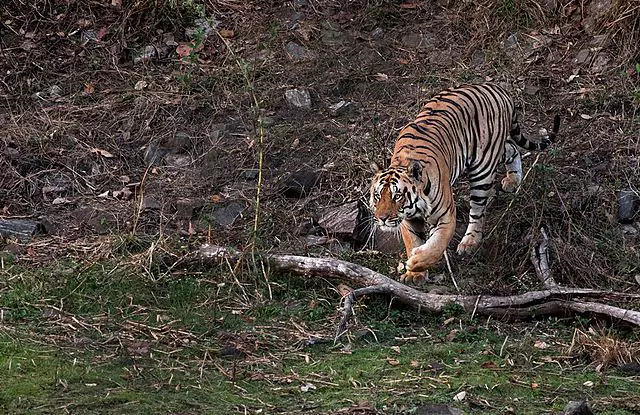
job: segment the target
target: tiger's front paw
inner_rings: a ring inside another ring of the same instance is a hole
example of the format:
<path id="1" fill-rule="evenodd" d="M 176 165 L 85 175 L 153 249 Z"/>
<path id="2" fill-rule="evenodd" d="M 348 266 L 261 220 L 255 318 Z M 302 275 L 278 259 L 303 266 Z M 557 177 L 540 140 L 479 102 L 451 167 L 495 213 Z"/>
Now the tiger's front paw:
<path id="1" fill-rule="evenodd" d="M 429 275 L 428 271 L 418 272 L 407 271 L 400 276 L 400 282 L 409 285 L 421 285 L 429 280 Z"/>
<path id="2" fill-rule="evenodd" d="M 457 248 L 457 255 L 463 255 L 468 254 L 474 251 L 478 246 L 480 242 L 481 238 L 477 235 L 469 234 L 470 235 L 465 235 L 459 244 Z"/>

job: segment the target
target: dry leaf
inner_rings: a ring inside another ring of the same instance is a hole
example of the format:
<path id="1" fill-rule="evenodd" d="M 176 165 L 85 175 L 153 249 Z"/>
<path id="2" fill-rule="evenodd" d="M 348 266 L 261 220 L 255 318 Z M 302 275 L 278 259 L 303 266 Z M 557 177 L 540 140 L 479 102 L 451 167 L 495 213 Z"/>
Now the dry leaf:
<path id="1" fill-rule="evenodd" d="M 538 348 L 539 349 L 544 349 L 548 348 L 548 344 L 543 341 L 538 340 L 534 343 L 534 347 Z"/>
<path id="2" fill-rule="evenodd" d="M 316 386 L 310 383 L 306 383 L 306 384 L 300 386 L 300 390 L 303 392 L 307 392 L 310 390 L 315 390 L 316 388 Z"/>
<path id="3" fill-rule="evenodd" d="M 111 4 L 113 7 L 120 8 L 122 7 L 122 0 L 111 0 Z"/>
<path id="4" fill-rule="evenodd" d="M 411 367 L 412 367 L 416 368 L 420 366 L 420 363 L 418 361 L 414 360 L 413 359 L 410 363 Z"/>
<path id="5" fill-rule="evenodd" d="M 444 325 L 448 325 L 449 324 L 455 320 L 455 317 L 453 317 L 446 319 L 443 323 Z"/>
<path id="6" fill-rule="evenodd" d="M 537 389 L 539 385 L 536 383 L 531 383 L 531 389 Z"/>
<path id="7" fill-rule="evenodd" d="M 344 284 L 340 284 L 337 286 L 337 290 L 341 297 L 345 297 L 350 294 L 353 290 L 352 288 Z"/>
<path id="8" fill-rule="evenodd" d="M 218 195 L 212 195 L 210 198 L 211 202 L 216 203 L 218 203 L 222 201 L 222 196 Z"/>
<path id="9" fill-rule="evenodd" d="M 481 364 L 481 367 L 488 369 L 492 369 L 497 367 L 496 363 L 492 361 L 486 361 Z"/>
<path id="10" fill-rule="evenodd" d="M 583 119 L 588 120 L 593 118 L 593 117 L 587 114 L 580 114 L 580 117 Z"/>
<path id="11" fill-rule="evenodd" d="M 405 65 L 409 64 L 410 62 L 410 60 L 405 58 L 398 58 L 397 60 L 400 64 Z"/>
<path id="12" fill-rule="evenodd" d="M 397 353 L 400 354 L 401 352 L 400 347 L 398 346 L 392 346 L 391 349 Z"/>
<path id="13" fill-rule="evenodd" d="M 586 381 L 582 384 L 587 387 L 592 387 L 594 386 L 594 382 L 592 381 Z"/>
<path id="14" fill-rule="evenodd" d="M 95 87 L 90 83 L 85 83 L 84 87 L 84 91 L 82 91 L 86 94 L 91 94 L 95 91 Z"/>
<path id="15" fill-rule="evenodd" d="M 114 158 L 114 155 L 111 153 L 105 150 L 97 148 L 93 148 L 89 151 L 92 153 L 98 154 L 106 158 Z"/>
<path id="16" fill-rule="evenodd" d="M 415 9 L 419 7 L 419 4 L 415 3 L 404 3 L 400 4 L 400 7 L 404 9 Z"/>
<path id="17" fill-rule="evenodd" d="M 458 330 L 454 329 L 445 336 L 445 339 L 449 342 L 453 341 L 455 338 L 457 334 Z"/>
<path id="18" fill-rule="evenodd" d="M 134 89 L 139 91 L 147 87 L 148 85 L 148 84 L 145 80 L 141 80 L 135 83 Z"/>
<path id="19" fill-rule="evenodd" d="M 182 43 L 176 47 L 176 53 L 182 58 L 190 55 L 193 48 L 190 44 Z"/>
<path id="20" fill-rule="evenodd" d="M 453 397 L 453 400 L 456 402 L 463 402 L 466 397 L 466 393 L 465 391 L 461 391 Z"/>
<path id="21" fill-rule="evenodd" d="M 394 366 L 396 366 L 400 365 L 400 361 L 396 359 L 390 358 L 388 358 L 387 361 L 390 364 Z"/>
<path id="22" fill-rule="evenodd" d="M 374 76 L 375 79 L 379 81 L 387 81 L 389 78 L 390 77 L 386 74 L 378 72 Z"/>
<path id="23" fill-rule="evenodd" d="M 233 30 L 225 29 L 221 29 L 219 32 L 222 37 L 225 38 L 233 38 L 234 36 L 234 32 Z"/>

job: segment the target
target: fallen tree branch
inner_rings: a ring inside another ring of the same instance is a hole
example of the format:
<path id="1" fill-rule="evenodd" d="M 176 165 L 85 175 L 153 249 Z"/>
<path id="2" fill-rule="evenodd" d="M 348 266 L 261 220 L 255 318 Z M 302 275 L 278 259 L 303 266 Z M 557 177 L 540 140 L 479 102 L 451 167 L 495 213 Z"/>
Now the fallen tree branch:
<path id="1" fill-rule="evenodd" d="M 510 296 L 472 296 L 448 294 L 444 295 L 427 293 L 400 283 L 368 268 L 352 263 L 331 258 L 318 258 L 290 255 L 262 254 L 261 259 L 269 264 L 272 269 L 280 271 L 287 271 L 302 275 L 314 276 L 343 281 L 352 286 L 362 287 L 351 292 L 346 298 L 344 315 L 337 331 L 338 335 L 344 333 L 348 321 L 352 314 L 353 303 L 360 295 L 375 294 L 386 294 L 391 295 L 403 303 L 434 313 L 438 313 L 451 304 L 456 304 L 464 308 L 467 312 L 481 315 L 518 318 L 567 312 L 589 312 L 612 317 L 640 326 L 640 312 L 593 302 L 576 301 L 575 298 L 596 298 L 609 300 L 627 298 L 640 298 L 640 294 L 623 293 L 592 289 L 564 287 L 557 285 L 541 290 Z M 238 252 L 228 248 L 217 246 L 204 245 L 199 252 L 199 259 L 217 261 L 224 259 L 232 261 L 241 259 L 242 255 Z"/>

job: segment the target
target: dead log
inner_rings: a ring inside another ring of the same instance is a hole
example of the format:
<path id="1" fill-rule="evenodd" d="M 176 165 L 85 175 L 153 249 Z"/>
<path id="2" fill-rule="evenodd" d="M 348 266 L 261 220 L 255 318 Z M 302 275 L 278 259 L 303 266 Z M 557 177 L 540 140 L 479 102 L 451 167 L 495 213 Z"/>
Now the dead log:
<path id="1" fill-rule="evenodd" d="M 591 301 L 583 300 L 595 298 L 608 303 L 613 300 L 640 298 L 640 294 L 624 293 L 602 290 L 559 286 L 547 271 L 538 274 L 546 289 L 510 296 L 442 294 L 427 293 L 411 286 L 405 285 L 368 268 L 346 261 L 330 258 L 317 258 L 292 255 L 263 254 L 259 257 L 274 270 L 292 272 L 300 275 L 320 277 L 341 281 L 353 287 L 359 287 L 345 297 L 344 315 L 337 331 L 337 336 L 343 333 L 352 314 L 355 301 L 359 296 L 373 294 L 384 294 L 391 295 L 401 302 L 427 312 L 438 313 L 451 304 L 460 305 L 467 313 L 489 316 L 520 318 L 567 312 L 593 313 L 613 317 L 640 327 L 640 312 Z M 199 252 L 199 259 L 205 261 L 218 261 L 222 259 L 233 261 L 243 259 L 240 252 L 221 246 L 203 245 Z M 531 258 L 543 258 L 541 266 L 539 259 L 536 269 L 547 270 L 546 241 L 542 249 L 538 249 L 538 256 L 534 253 Z"/>

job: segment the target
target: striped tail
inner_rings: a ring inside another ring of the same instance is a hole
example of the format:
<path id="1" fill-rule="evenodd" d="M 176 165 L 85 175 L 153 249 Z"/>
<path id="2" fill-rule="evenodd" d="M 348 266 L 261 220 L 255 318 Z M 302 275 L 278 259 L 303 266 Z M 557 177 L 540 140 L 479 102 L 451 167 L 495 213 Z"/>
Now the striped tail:
<path id="1" fill-rule="evenodd" d="M 554 124 L 551 132 L 543 134 L 540 142 L 533 142 L 529 140 L 522 134 L 519 121 L 519 112 L 515 111 L 512 123 L 512 127 L 510 134 L 511 139 L 520 147 L 528 150 L 539 151 L 546 149 L 551 143 L 555 141 L 560 125 L 560 115 L 556 114 L 554 118 Z"/>

